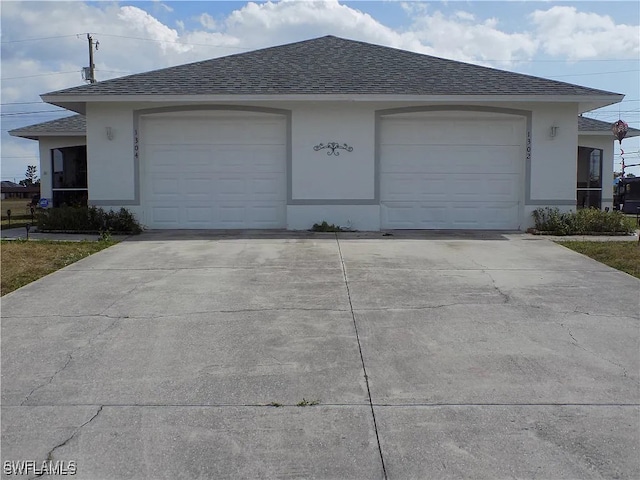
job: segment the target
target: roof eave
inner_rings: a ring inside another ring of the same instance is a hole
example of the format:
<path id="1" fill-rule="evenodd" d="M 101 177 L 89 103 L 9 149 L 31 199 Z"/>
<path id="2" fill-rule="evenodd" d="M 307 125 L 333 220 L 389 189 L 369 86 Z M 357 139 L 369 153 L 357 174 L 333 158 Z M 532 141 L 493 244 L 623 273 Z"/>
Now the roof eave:
<path id="1" fill-rule="evenodd" d="M 578 134 L 581 136 L 602 136 L 611 137 L 611 140 L 614 141 L 616 140 L 611 131 L 593 130 L 579 130 Z M 624 138 L 628 138 L 640 136 L 640 130 L 629 130 Z"/>
<path id="2" fill-rule="evenodd" d="M 8 131 L 9 135 L 16 137 L 34 140 L 38 140 L 44 137 L 86 137 L 86 132 L 68 131 L 61 131 L 49 132 L 45 131 L 41 132 L 31 131 L 15 131 Z"/>
<path id="3" fill-rule="evenodd" d="M 86 114 L 86 103 L 103 102 L 107 103 L 118 102 L 206 102 L 229 103 L 265 101 L 341 101 L 364 102 L 381 101 L 449 103 L 495 102 L 578 103 L 578 113 L 583 113 L 588 111 L 618 103 L 625 97 L 621 94 L 599 95 L 419 95 L 411 94 L 407 95 L 391 94 L 278 94 L 272 95 L 258 94 L 248 95 L 232 94 L 214 95 L 170 94 L 119 95 L 115 94 L 95 95 L 83 95 L 45 94 L 41 96 L 43 101 L 81 114 Z"/>
<path id="4" fill-rule="evenodd" d="M 77 97 L 73 96 L 68 96 L 74 98 L 66 99 L 61 99 L 60 97 L 43 94 L 45 95 L 40 95 L 41 99 L 45 102 L 68 110 L 79 114 L 86 115 L 86 100 L 78 101 Z"/>

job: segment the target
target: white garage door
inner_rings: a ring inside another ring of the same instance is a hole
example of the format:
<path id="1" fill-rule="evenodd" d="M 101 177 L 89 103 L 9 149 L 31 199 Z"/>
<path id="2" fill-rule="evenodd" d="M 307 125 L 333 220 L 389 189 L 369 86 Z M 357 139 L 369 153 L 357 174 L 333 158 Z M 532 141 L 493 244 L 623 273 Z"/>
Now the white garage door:
<path id="1" fill-rule="evenodd" d="M 142 117 L 140 140 L 143 158 L 141 170 L 146 224 L 151 228 L 235 229 L 250 228 L 284 228 L 286 223 L 286 133 L 285 118 L 280 115 L 225 111 L 221 112 L 188 112 Z"/>
<path id="2" fill-rule="evenodd" d="M 461 112 L 429 113 L 387 116 L 381 119 L 380 172 L 381 222 L 382 228 L 395 229 L 518 229 L 520 225 L 522 188 L 524 119 L 506 115 Z"/>

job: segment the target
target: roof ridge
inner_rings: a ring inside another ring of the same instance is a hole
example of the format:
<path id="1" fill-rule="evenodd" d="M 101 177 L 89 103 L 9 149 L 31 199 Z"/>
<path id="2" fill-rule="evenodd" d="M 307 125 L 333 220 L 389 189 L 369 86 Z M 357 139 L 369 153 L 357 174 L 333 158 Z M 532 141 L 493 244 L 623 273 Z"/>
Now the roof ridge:
<path id="1" fill-rule="evenodd" d="M 43 96 L 78 95 L 252 95 L 334 94 L 455 95 L 596 95 L 611 96 L 619 94 L 551 79 L 470 63 L 332 35 L 308 39 L 157 69 L 47 93 Z"/>

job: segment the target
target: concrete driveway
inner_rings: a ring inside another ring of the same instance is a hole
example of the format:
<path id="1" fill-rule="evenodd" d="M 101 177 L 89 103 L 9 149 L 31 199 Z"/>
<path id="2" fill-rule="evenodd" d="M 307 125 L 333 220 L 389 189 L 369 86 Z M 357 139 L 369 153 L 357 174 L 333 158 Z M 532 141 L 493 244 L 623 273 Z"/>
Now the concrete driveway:
<path id="1" fill-rule="evenodd" d="M 384 238 L 379 234 L 340 234 L 152 232 L 116 245 L 2 298 L 2 478 L 31 478 L 45 467 L 76 469 L 76 479 L 152 479 L 294 478 L 351 479 L 538 478 L 553 479 L 640 478 L 640 281 L 550 242 L 522 235 L 406 233 Z M 28 477 L 8 474 L 20 461 L 35 461 Z"/>

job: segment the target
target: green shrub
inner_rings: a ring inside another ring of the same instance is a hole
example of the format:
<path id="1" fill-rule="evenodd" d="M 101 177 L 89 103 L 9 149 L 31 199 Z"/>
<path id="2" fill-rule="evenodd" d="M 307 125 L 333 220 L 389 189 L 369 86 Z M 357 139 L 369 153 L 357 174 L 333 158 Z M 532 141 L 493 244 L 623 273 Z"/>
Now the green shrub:
<path id="1" fill-rule="evenodd" d="M 67 231 L 100 232 L 101 234 L 115 232 L 139 234 L 143 229 L 130 211 L 122 207 L 117 213 L 112 210 L 106 211 L 98 207 L 60 207 L 47 209 L 40 211 L 37 219 L 38 229 L 42 231 L 49 230 Z"/>
<path id="2" fill-rule="evenodd" d="M 313 225 L 311 230 L 317 232 L 340 232 L 345 230 L 340 227 L 333 224 L 329 224 L 325 221 L 324 221 L 320 224 L 316 223 Z"/>
<path id="3" fill-rule="evenodd" d="M 534 221 L 536 230 L 557 235 L 574 235 L 598 233 L 631 233 L 636 229 L 632 219 L 627 218 L 621 211 L 611 211 L 607 212 L 594 208 L 589 208 L 581 209 L 576 212 L 562 212 L 557 208 L 552 208 L 547 207 L 536 209 L 532 214 Z"/>

